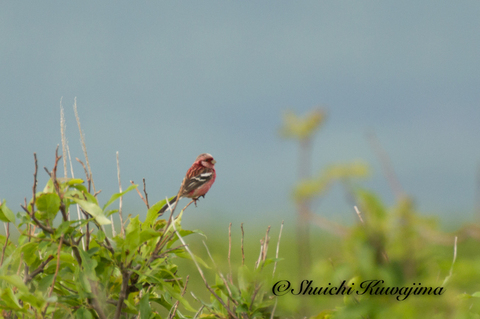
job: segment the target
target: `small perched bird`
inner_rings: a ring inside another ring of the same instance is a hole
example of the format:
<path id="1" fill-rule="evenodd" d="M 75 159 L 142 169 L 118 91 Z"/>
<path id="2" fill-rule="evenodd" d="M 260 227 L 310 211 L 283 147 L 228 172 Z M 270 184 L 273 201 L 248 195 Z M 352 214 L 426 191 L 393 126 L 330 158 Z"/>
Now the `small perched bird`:
<path id="1" fill-rule="evenodd" d="M 215 180 L 216 176 L 216 172 L 214 166 L 216 162 L 212 156 L 206 152 L 198 156 L 187 172 L 178 195 L 171 200 L 169 204 L 172 205 L 177 200 L 177 196 L 182 197 L 192 198 L 196 202 L 200 197 L 204 197 L 211 187 Z M 167 204 L 159 212 L 160 215 L 170 206 Z"/>

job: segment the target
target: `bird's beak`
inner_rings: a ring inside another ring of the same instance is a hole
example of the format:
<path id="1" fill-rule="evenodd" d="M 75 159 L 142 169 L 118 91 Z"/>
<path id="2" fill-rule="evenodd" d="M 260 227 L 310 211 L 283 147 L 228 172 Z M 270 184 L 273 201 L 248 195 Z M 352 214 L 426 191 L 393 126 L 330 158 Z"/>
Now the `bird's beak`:
<path id="1" fill-rule="evenodd" d="M 217 162 L 214 160 L 212 160 L 211 163 L 214 164 Z"/>

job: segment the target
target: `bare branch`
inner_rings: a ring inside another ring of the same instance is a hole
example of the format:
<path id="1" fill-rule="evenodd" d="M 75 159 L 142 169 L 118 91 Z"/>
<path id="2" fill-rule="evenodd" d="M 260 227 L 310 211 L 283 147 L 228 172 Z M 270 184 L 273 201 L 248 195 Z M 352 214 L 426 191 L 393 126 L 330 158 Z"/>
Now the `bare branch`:
<path id="1" fill-rule="evenodd" d="M 143 184 L 144 188 L 143 188 L 145 196 L 147 208 L 149 209 L 150 207 L 148 200 L 148 195 L 146 191 L 146 181 L 144 177 L 143 180 Z"/>
<path id="2" fill-rule="evenodd" d="M 64 109 L 62 104 L 63 96 L 60 101 L 60 123 L 61 135 L 62 149 L 64 168 L 64 177 L 66 178 L 68 177 L 67 164 L 67 141 L 65 132 L 66 128 L 65 118 Z"/>
<path id="3" fill-rule="evenodd" d="M 250 311 L 252 310 L 254 303 L 254 301 L 261 287 L 261 284 L 257 284 L 259 285 L 256 285 L 256 287 L 252 296 L 250 307 Z"/>
<path id="4" fill-rule="evenodd" d="M 150 209 L 148 202 L 148 197 L 144 198 L 142 194 L 141 193 L 137 187 L 136 190 L 142 200 L 149 210 L 149 207 Z M 147 194 L 145 190 L 145 179 L 143 179 L 144 187 L 144 191 L 146 196 Z M 135 186 L 134 181 L 130 181 L 130 182 L 133 186 L 134 184 Z"/>
<path id="5" fill-rule="evenodd" d="M 265 263 L 268 249 L 269 240 L 269 232 L 271 228 L 271 226 L 269 225 L 266 232 L 264 243 L 262 259 L 263 265 L 262 263 L 262 268 Z"/>
<path id="6" fill-rule="evenodd" d="M 29 211 L 26 206 L 22 205 L 21 204 L 21 208 L 34 220 L 35 224 L 41 228 L 43 230 L 48 233 L 52 234 L 55 232 L 50 227 L 43 224 L 36 218 L 34 213 Z"/>
<path id="7" fill-rule="evenodd" d="M 69 220 L 65 205 L 63 201 L 63 195 L 60 189 L 60 187 L 57 179 L 57 175 L 58 161 L 63 157 L 58 155 L 58 150 L 59 146 L 58 144 L 55 153 L 55 164 L 51 175 L 50 175 L 55 188 L 56 192 L 60 199 L 60 210 L 62 214 L 63 220 L 63 221 L 67 221 Z"/>
<path id="8" fill-rule="evenodd" d="M 92 177 L 92 173 L 88 157 L 85 140 L 85 137 L 81 128 L 80 120 L 78 114 L 76 99 L 76 97 L 75 96 L 74 105 L 75 106 L 73 106 L 76 119 L 79 130 L 81 143 L 85 158 L 92 184 L 94 192 L 95 192 L 95 188 L 94 183 Z"/>
<path id="9" fill-rule="evenodd" d="M 275 297 L 275 301 L 271 314 L 270 319 L 274 319 L 274 315 L 276 308 L 278 299 L 279 298 Z"/>
<path id="10" fill-rule="evenodd" d="M 193 319 L 196 319 L 199 315 L 205 306 L 203 304 L 201 307 L 194 316 Z"/>
<path id="11" fill-rule="evenodd" d="M 123 196 L 120 196 L 119 203 L 119 216 L 121 224 L 120 226 L 121 228 L 121 236 L 124 237 L 125 237 L 125 231 L 123 221 L 122 209 L 123 203 Z M 122 188 L 121 184 L 120 171 L 119 157 L 119 153 L 117 150 L 116 154 L 117 168 L 117 172 L 119 188 L 119 192 L 122 193 Z M 112 230 L 114 229 L 113 218 L 112 220 Z"/>
<path id="12" fill-rule="evenodd" d="M 35 276 L 43 272 L 45 267 L 54 257 L 51 254 L 47 259 L 42 262 L 36 269 L 25 277 L 25 283 L 29 283 Z"/>
<path id="13" fill-rule="evenodd" d="M 130 278 L 131 273 L 129 272 L 125 269 L 121 269 L 122 275 L 122 281 L 121 290 L 119 296 L 117 307 L 113 318 L 115 319 L 119 319 L 121 314 L 121 310 L 124 303 L 124 300 L 127 298 L 128 282 Z"/>
<path id="14" fill-rule="evenodd" d="M 358 209 L 357 206 L 354 206 L 354 208 L 362 224 L 366 224 L 365 223 L 362 217 L 361 213 Z"/>
<path id="15" fill-rule="evenodd" d="M 34 181 L 32 190 L 33 194 L 32 201 L 32 211 L 36 210 L 34 209 L 36 201 L 36 193 L 37 181 L 38 163 L 36 153 L 34 153 L 34 160 L 35 166 L 34 177 Z"/>
<path id="16" fill-rule="evenodd" d="M 91 181 L 92 183 L 91 175 L 89 174 L 87 169 L 85 165 L 80 159 L 76 158 L 77 161 L 81 164 L 84 169 L 84 170 L 86 177 L 88 188 L 88 192 L 92 191 L 91 190 Z"/>

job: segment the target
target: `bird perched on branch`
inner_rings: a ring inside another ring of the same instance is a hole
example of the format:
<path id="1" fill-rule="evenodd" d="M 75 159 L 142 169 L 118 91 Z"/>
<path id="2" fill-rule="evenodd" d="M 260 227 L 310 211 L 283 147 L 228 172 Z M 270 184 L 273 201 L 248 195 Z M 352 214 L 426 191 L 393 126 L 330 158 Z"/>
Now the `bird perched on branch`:
<path id="1" fill-rule="evenodd" d="M 214 166 L 216 162 L 212 156 L 206 152 L 198 156 L 187 172 L 177 196 L 171 199 L 169 203 L 171 205 L 177 201 L 177 197 L 180 199 L 184 197 L 191 198 L 196 202 L 200 197 L 205 197 L 205 195 L 209 190 L 214 182 L 216 177 L 216 172 Z M 167 204 L 159 212 L 160 215 L 170 206 Z"/>

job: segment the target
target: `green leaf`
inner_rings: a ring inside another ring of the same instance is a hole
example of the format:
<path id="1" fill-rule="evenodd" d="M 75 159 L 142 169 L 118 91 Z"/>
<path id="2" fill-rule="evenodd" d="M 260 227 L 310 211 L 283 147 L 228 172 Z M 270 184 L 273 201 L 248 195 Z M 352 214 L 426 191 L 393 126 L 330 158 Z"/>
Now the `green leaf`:
<path id="1" fill-rule="evenodd" d="M 96 238 L 96 240 L 100 243 L 104 241 L 106 236 L 105 237 L 105 233 L 101 230 L 100 229 L 97 233 Z"/>
<path id="2" fill-rule="evenodd" d="M 71 186 L 78 184 L 82 184 L 84 181 L 84 180 L 77 178 L 73 178 L 69 179 L 66 183 L 66 185 Z"/>
<path id="3" fill-rule="evenodd" d="M 10 266 L 10 262 L 13 257 L 14 256 L 8 256 L 4 261 L 4 262 L 0 267 L 0 274 L 3 274 L 8 271 L 11 265 Z M 0 288 L 0 292 L 1 294 L 1 290 Z"/>
<path id="4" fill-rule="evenodd" d="M 155 220 L 159 217 L 158 213 L 160 210 L 166 203 L 166 199 L 165 199 L 156 203 L 152 206 L 150 208 L 147 213 L 147 215 L 144 223 L 146 227 L 150 227 L 154 224 Z M 173 199 L 175 197 L 171 197 L 170 199 L 169 197 L 169 201 Z"/>
<path id="5" fill-rule="evenodd" d="M 141 298 L 139 306 L 140 310 L 140 318 L 143 319 L 149 319 L 151 314 L 151 309 L 149 301 L 149 293 L 147 293 Z"/>
<path id="6" fill-rule="evenodd" d="M 84 193 L 87 194 L 88 192 L 88 190 L 86 186 L 82 184 L 73 184 L 75 185 L 71 185 L 70 189 L 68 190 L 70 190 L 74 189 Z"/>
<path id="7" fill-rule="evenodd" d="M 13 274 L 15 275 L 5 276 L 0 276 L 0 280 L 3 280 L 9 283 L 18 288 L 19 291 L 23 293 L 27 293 L 29 292 L 27 287 L 24 283 L 22 279 L 19 275 Z"/>
<path id="8" fill-rule="evenodd" d="M 173 253 L 177 256 L 181 258 L 192 260 L 193 260 L 192 257 L 187 251 L 183 250 L 176 250 L 171 253 Z M 211 267 L 202 259 L 198 256 L 194 254 L 195 259 L 199 264 L 208 269 L 211 269 Z"/>
<path id="9" fill-rule="evenodd" d="M 38 243 L 36 242 L 29 242 L 24 245 L 21 249 L 21 251 L 24 255 L 24 259 L 28 266 L 30 266 L 38 259 L 36 253 L 39 249 L 38 248 Z"/>
<path id="10" fill-rule="evenodd" d="M 33 307 L 39 310 L 43 309 L 46 302 L 46 301 L 41 294 L 34 294 L 28 293 L 30 294 L 19 294 L 18 298 L 22 300 L 24 303 L 28 303 Z M 54 297 L 53 295 L 51 298 Z"/>
<path id="11" fill-rule="evenodd" d="M 114 209 L 112 210 L 104 211 L 104 215 L 108 217 L 113 214 L 119 211 L 118 209 Z"/>
<path id="12" fill-rule="evenodd" d="M 62 222 L 56 230 L 55 232 L 56 238 L 60 237 L 61 235 L 66 233 L 69 230 L 71 222 L 69 221 L 64 221 L 66 222 Z"/>
<path id="13" fill-rule="evenodd" d="M 43 191 L 43 193 L 51 193 L 55 192 L 55 189 L 52 179 L 50 178 L 47 183 Z"/>
<path id="14" fill-rule="evenodd" d="M 0 206 L 0 220 L 4 222 L 15 222 L 15 216 L 11 210 L 6 206 L 6 200 L 3 200 L 1 205 Z"/>
<path id="15" fill-rule="evenodd" d="M 475 297 L 480 298 L 480 292 L 476 292 L 472 294 L 472 297 Z"/>
<path id="16" fill-rule="evenodd" d="M 150 239 L 161 236 L 159 232 L 157 232 L 151 228 L 147 228 L 147 229 L 141 231 L 140 234 L 140 243 L 142 243 L 149 240 Z"/>
<path id="17" fill-rule="evenodd" d="M 79 309 L 75 312 L 75 317 L 79 319 L 93 319 L 93 317 L 89 310 L 87 310 L 87 309 L 83 307 Z"/>
<path id="18" fill-rule="evenodd" d="M 173 298 L 179 301 L 184 306 L 186 310 L 193 312 L 195 312 L 198 310 L 191 306 L 185 297 L 182 296 L 180 292 L 179 292 L 174 288 L 170 285 L 164 285 L 164 288 L 171 294 Z"/>
<path id="19" fill-rule="evenodd" d="M 135 189 L 139 186 L 136 184 L 129 186 L 126 190 L 120 193 L 117 193 L 111 196 L 110 200 L 103 206 L 103 210 L 104 210 L 117 199 L 127 193 L 134 189 Z"/>
<path id="20" fill-rule="evenodd" d="M 83 273 L 90 279 L 92 280 L 96 280 L 97 279 L 95 269 L 97 267 L 98 263 L 95 259 L 91 258 L 89 254 L 80 248 L 79 251 L 82 261 L 82 266 L 84 269 Z"/>
<path id="21" fill-rule="evenodd" d="M 126 229 L 126 243 L 128 248 L 132 251 L 136 249 L 139 246 L 140 242 L 140 222 L 138 218 L 138 216 L 134 217 L 136 218 L 131 219 Z"/>
<path id="22" fill-rule="evenodd" d="M 38 290 L 42 292 L 46 292 L 50 287 L 53 281 L 53 279 L 54 275 L 52 273 L 51 275 L 47 275 L 40 280 L 38 284 Z"/>
<path id="23" fill-rule="evenodd" d="M 19 303 L 17 298 L 14 294 L 12 289 L 9 287 L 5 288 L 7 289 L 3 289 L 3 293 L 0 296 L 0 300 L 2 300 L 6 304 L 9 309 L 20 310 L 22 310 L 22 308 Z"/>
<path id="24" fill-rule="evenodd" d="M 60 206 L 60 200 L 59 196 L 55 193 L 43 193 L 36 199 L 36 203 L 38 210 L 45 213 L 46 215 L 45 214 L 46 219 L 54 219 L 59 210 Z"/>
<path id="25" fill-rule="evenodd" d="M 81 208 L 83 209 L 95 218 L 95 219 L 100 225 L 104 225 L 111 224 L 110 220 L 104 216 L 103 211 L 96 203 L 91 202 L 80 199 L 73 197 L 69 197 L 69 199 L 80 205 Z"/>

